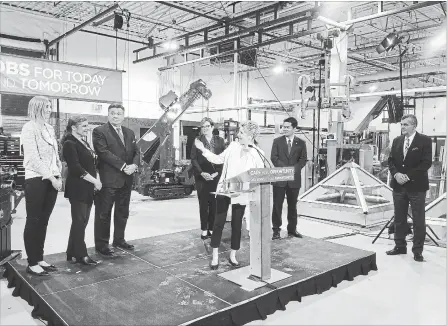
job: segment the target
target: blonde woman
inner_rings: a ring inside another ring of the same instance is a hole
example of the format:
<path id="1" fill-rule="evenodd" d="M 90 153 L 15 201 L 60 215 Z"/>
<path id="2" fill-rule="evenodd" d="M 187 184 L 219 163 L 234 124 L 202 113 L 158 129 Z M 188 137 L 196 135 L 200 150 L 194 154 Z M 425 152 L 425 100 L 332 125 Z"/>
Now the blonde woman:
<path id="1" fill-rule="evenodd" d="M 196 139 L 195 144 L 196 148 L 202 152 L 202 154 L 206 159 L 215 164 L 223 164 L 222 175 L 217 186 L 217 192 L 227 192 L 233 190 L 240 190 L 240 185 L 234 184 L 229 184 L 227 180 L 253 168 L 262 168 L 268 165 L 264 152 L 256 146 L 255 140 L 259 132 L 259 126 L 252 120 L 241 123 L 238 135 L 238 141 L 233 141 L 223 153 L 217 155 L 206 149 L 203 143 Z M 211 246 L 213 249 L 213 256 L 210 265 L 211 269 L 217 269 L 219 265 L 218 250 L 221 240 L 223 228 L 226 221 L 227 213 L 230 203 L 232 206 L 232 216 L 231 225 L 232 229 L 231 238 L 231 250 L 229 261 L 232 266 L 240 266 L 235 256 L 240 247 L 242 220 L 246 207 L 250 200 L 249 193 L 243 193 L 235 197 L 220 195 L 216 196 L 217 203 L 216 216 L 214 223 L 213 232 L 211 239 Z M 245 183 L 241 186 L 243 190 L 248 190 L 249 183 Z"/>
<path id="2" fill-rule="evenodd" d="M 48 222 L 56 201 L 58 193 L 62 188 L 61 171 L 62 166 L 59 158 L 57 141 L 52 126 L 48 123 L 51 113 L 51 103 L 49 99 L 41 96 L 31 98 L 28 107 L 28 115 L 31 120 L 22 127 L 21 142 L 23 146 L 25 175 L 25 181 L 24 186 L 27 218 L 24 233 L 24 241 L 28 262 L 27 272 L 32 275 L 41 276 L 49 275 L 48 272 L 58 270 L 55 266 L 44 261 L 43 254 Z"/>

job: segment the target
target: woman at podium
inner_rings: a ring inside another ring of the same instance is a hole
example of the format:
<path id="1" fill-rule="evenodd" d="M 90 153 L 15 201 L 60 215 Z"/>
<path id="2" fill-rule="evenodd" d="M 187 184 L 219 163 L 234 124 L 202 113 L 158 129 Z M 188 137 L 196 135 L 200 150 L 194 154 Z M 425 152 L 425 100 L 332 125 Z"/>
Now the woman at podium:
<path id="1" fill-rule="evenodd" d="M 212 163 L 217 164 L 223 164 L 222 174 L 219 180 L 216 191 L 216 214 L 211 241 L 211 246 L 213 250 L 212 260 L 210 264 L 211 269 L 215 270 L 219 267 L 218 249 L 221 241 L 222 233 L 226 220 L 229 206 L 232 205 L 231 236 L 231 250 L 229 261 L 232 266 L 239 266 L 235 255 L 240 248 L 242 221 L 246 205 L 250 202 L 249 183 L 245 183 L 229 182 L 229 180 L 253 168 L 264 168 L 267 160 L 263 151 L 257 147 L 255 140 L 259 133 L 259 126 L 254 121 L 247 121 L 241 123 L 238 133 L 238 137 L 239 141 L 235 141 L 230 144 L 225 151 L 217 155 L 206 149 L 204 145 L 200 140 L 196 139 L 195 144 L 196 148 L 201 151 L 204 157 Z"/>

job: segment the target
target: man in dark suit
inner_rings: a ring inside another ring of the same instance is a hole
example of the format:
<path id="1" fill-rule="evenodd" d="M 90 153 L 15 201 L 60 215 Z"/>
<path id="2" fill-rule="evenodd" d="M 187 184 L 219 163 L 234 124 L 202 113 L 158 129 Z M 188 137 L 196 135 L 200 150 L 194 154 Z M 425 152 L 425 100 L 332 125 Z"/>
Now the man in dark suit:
<path id="1" fill-rule="evenodd" d="M 393 191 L 395 234 L 394 240 L 396 246 L 386 254 L 390 255 L 407 254 L 406 242 L 405 238 L 407 234 L 407 218 L 409 203 L 411 206 L 414 238 L 412 251 L 414 255 L 414 260 L 421 262 L 423 261 L 422 253 L 425 240 L 426 229 L 425 220 L 425 200 L 426 192 L 429 188 L 428 171 L 432 164 L 432 142 L 430 138 L 420 133 L 416 132 L 417 122 L 417 118 L 413 115 L 404 115 L 401 120 L 401 127 L 402 135 L 394 139 L 388 160 L 389 168 L 392 177 L 391 184 Z"/>
<path id="2" fill-rule="evenodd" d="M 95 247 L 98 252 L 105 256 L 113 256 L 113 251 L 109 248 L 111 213 L 113 205 L 115 205 L 114 216 L 114 231 L 113 246 L 129 250 L 134 249 L 134 246 L 127 243 L 124 237 L 129 211 L 130 198 L 133 181 L 133 174 L 137 172 L 140 160 L 140 154 L 136 144 L 135 136 L 133 131 L 121 125 L 124 119 L 124 107 L 119 104 L 111 104 L 108 109 L 108 123 L 98 127 L 93 130 L 93 144 L 98 157 L 98 169 L 103 187 L 96 197 L 95 204 Z"/>
<path id="3" fill-rule="evenodd" d="M 294 236 L 300 238 L 303 236 L 296 230 L 297 224 L 297 199 L 301 185 L 301 169 L 306 165 L 307 157 L 307 151 L 305 142 L 297 137 L 295 137 L 295 132 L 297 128 L 297 119 L 290 117 L 284 120 L 282 129 L 284 135 L 275 139 L 272 146 L 271 156 L 271 160 L 275 167 L 295 167 L 295 175 L 293 181 L 277 182 L 273 185 L 273 209 L 272 213 L 273 235 L 273 240 L 280 239 L 280 233 L 282 222 L 282 209 L 285 196 L 287 196 L 288 210 L 287 218 L 288 222 L 287 230 L 289 236 Z"/>
<path id="4" fill-rule="evenodd" d="M 216 200 L 215 196 L 209 193 L 216 191 L 217 185 L 221 175 L 223 165 L 216 165 L 211 163 L 203 156 L 201 151 L 198 151 L 194 143 L 193 143 L 191 151 L 191 163 L 192 163 L 199 204 L 201 227 L 202 232 L 201 237 L 204 240 L 211 236 L 213 228 L 216 211 Z M 198 138 L 205 146 L 215 154 L 220 155 L 225 149 L 225 143 L 224 139 L 213 133 L 214 124 L 211 118 L 206 117 L 201 120 L 201 134 Z"/>

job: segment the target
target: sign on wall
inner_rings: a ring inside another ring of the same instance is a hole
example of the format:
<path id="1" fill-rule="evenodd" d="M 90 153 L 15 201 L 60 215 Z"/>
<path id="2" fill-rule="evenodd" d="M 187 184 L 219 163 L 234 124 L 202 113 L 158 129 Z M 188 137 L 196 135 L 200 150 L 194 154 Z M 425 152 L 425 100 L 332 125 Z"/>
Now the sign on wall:
<path id="1" fill-rule="evenodd" d="M 122 102 L 122 71 L 73 64 L 34 58 L 29 58 L 0 53 L 0 93 L 5 94 L 16 94 L 32 96 L 40 95 L 55 98 L 73 100 L 103 102 Z"/>

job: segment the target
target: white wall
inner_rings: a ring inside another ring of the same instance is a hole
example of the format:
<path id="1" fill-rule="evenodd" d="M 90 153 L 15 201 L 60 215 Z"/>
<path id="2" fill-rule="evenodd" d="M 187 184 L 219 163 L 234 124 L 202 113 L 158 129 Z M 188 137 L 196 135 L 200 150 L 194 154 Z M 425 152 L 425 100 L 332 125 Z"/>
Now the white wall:
<path id="1" fill-rule="evenodd" d="M 427 135 L 432 136 L 446 136 L 446 117 L 447 105 L 445 97 L 438 97 L 438 98 L 416 99 L 416 116 L 418 120 L 418 126 L 417 130 Z"/>

